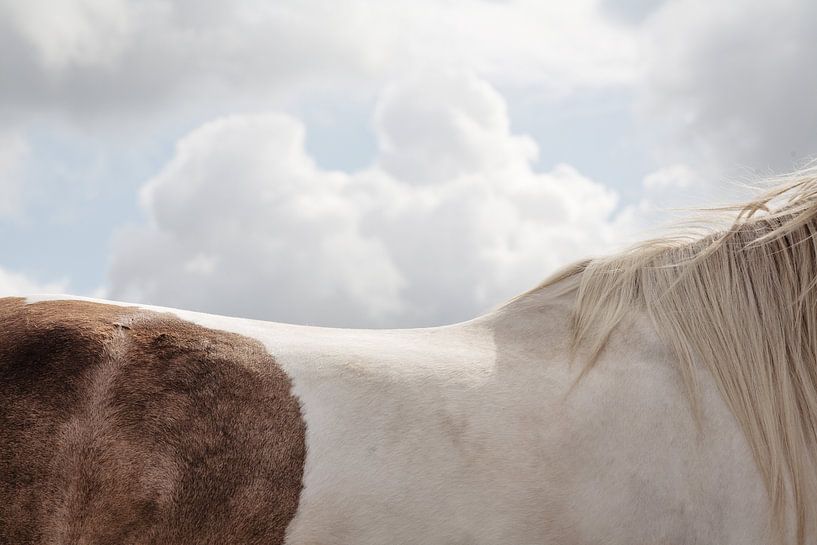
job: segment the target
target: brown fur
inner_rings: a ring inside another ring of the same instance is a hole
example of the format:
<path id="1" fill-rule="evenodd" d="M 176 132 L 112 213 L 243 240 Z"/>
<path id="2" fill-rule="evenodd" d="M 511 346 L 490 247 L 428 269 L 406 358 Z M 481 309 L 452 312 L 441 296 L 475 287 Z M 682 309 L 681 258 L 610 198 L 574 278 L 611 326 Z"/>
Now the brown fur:
<path id="1" fill-rule="evenodd" d="M 53 301 L 27 305 L 19 298 L 0 298 L 0 544 L 10 544 L 282 544 L 286 527 L 296 512 L 301 488 L 305 451 L 305 426 L 288 377 L 258 342 L 239 335 L 204 328 L 166 314 L 80 301 Z"/>

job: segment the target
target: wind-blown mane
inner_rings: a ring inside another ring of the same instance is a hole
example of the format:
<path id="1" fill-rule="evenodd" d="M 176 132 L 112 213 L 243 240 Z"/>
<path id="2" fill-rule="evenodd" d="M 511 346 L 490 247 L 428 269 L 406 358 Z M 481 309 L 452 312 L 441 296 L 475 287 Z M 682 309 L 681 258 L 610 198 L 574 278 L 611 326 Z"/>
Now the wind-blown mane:
<path id="1" fill-rule="evenodd" d="M 813 167 L 775 180 L 779 184 L 750 202 L 716 210 L 738 212 L 730 228 L 695 240 L 671 237 L 644 242 L 620 254 L 580 262 L 549 278 L 541 287 L 559 284 L 577 295 L 573 325 L 574 347 L 590 355 L 585 371 L 592 366 L 614 328 L 638 310 L 648 314 L 657 331 L 677 356 L 697 416 L 693 367 L 701 365 L 710 371 L 720 391 L 746 435 L 770 496 L 776 529 L 781 533 L 787 520 L 796 521 L 797 543 L 803 543 L 805 527 L 817 519 L 817 168 Z"/>

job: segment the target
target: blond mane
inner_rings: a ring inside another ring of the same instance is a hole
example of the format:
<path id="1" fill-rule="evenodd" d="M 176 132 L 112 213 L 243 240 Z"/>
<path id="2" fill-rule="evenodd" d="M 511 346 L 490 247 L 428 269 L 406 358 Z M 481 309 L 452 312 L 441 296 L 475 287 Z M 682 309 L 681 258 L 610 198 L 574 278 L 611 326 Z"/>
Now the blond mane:
<path id="1" fill-rule="evenodd" d="M 560 284 L 577 296 L 573 323 L 574 347 L 590 355 L 584 372 L 593 365 L 613 330 L 636 311 L 645 312 L 652 320 L 659 335 L 675 352 L 697 415 L 694 367 L 701 365 L 710 371 L 721 393 L 745 433 L 772 502 L 773 522 L 779 538 L 783 540 L 785 521 L 796 521 L 796 543 L 804 543 L 806 527 L 817 519 L 817 288 L 817 166 L 775 179 L 776 185 L 750 202 L 714 210 L 731 211 L 734 218 L 729 228 L 699 238 L 669 237 L 644 242 L 620 254 L 577 263 L 546 280 L 540 288 Z"/>

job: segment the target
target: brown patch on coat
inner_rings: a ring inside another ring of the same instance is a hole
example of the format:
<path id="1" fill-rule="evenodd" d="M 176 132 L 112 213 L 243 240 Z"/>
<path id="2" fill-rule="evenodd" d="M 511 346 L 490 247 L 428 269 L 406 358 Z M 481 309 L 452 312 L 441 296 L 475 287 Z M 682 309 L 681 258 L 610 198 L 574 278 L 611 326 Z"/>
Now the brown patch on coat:
<path id="1" fill-rule="evenodd" d="M 21 298 L 0 298 L 0 544 L 39 544 L 282 544 L 287 526 L 297 510 L 302 481 L 305 452 L 305 426 L 288 377 L 259 342 L 240 335 L 204 328 L 170 315 L 84 301 L 52 301 L 26 305 Z"/>

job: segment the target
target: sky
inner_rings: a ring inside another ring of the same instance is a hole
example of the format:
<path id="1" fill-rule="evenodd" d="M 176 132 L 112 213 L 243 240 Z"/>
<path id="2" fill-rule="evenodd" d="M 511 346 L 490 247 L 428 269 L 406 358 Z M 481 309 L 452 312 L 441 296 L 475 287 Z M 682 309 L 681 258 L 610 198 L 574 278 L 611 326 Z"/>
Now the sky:
<path id="1" fill-rule="evenodd" d="M 418 327 L 467 320 L 536 285 L 550 273 L 579 258 L 609 253 L 652 233 L 674 216 L 671 209 L 727 202 L 740 196 L 734 181 L 753 181 L 802 166 L 817 153 L 817 4 L 807 1 L 599 0 L 550 1 L 460 0 L 309 0 L 269 2 L 245 0 L 0 0 L 0 294 L 61 292 L 283 322 L 346 327 Z"/>

